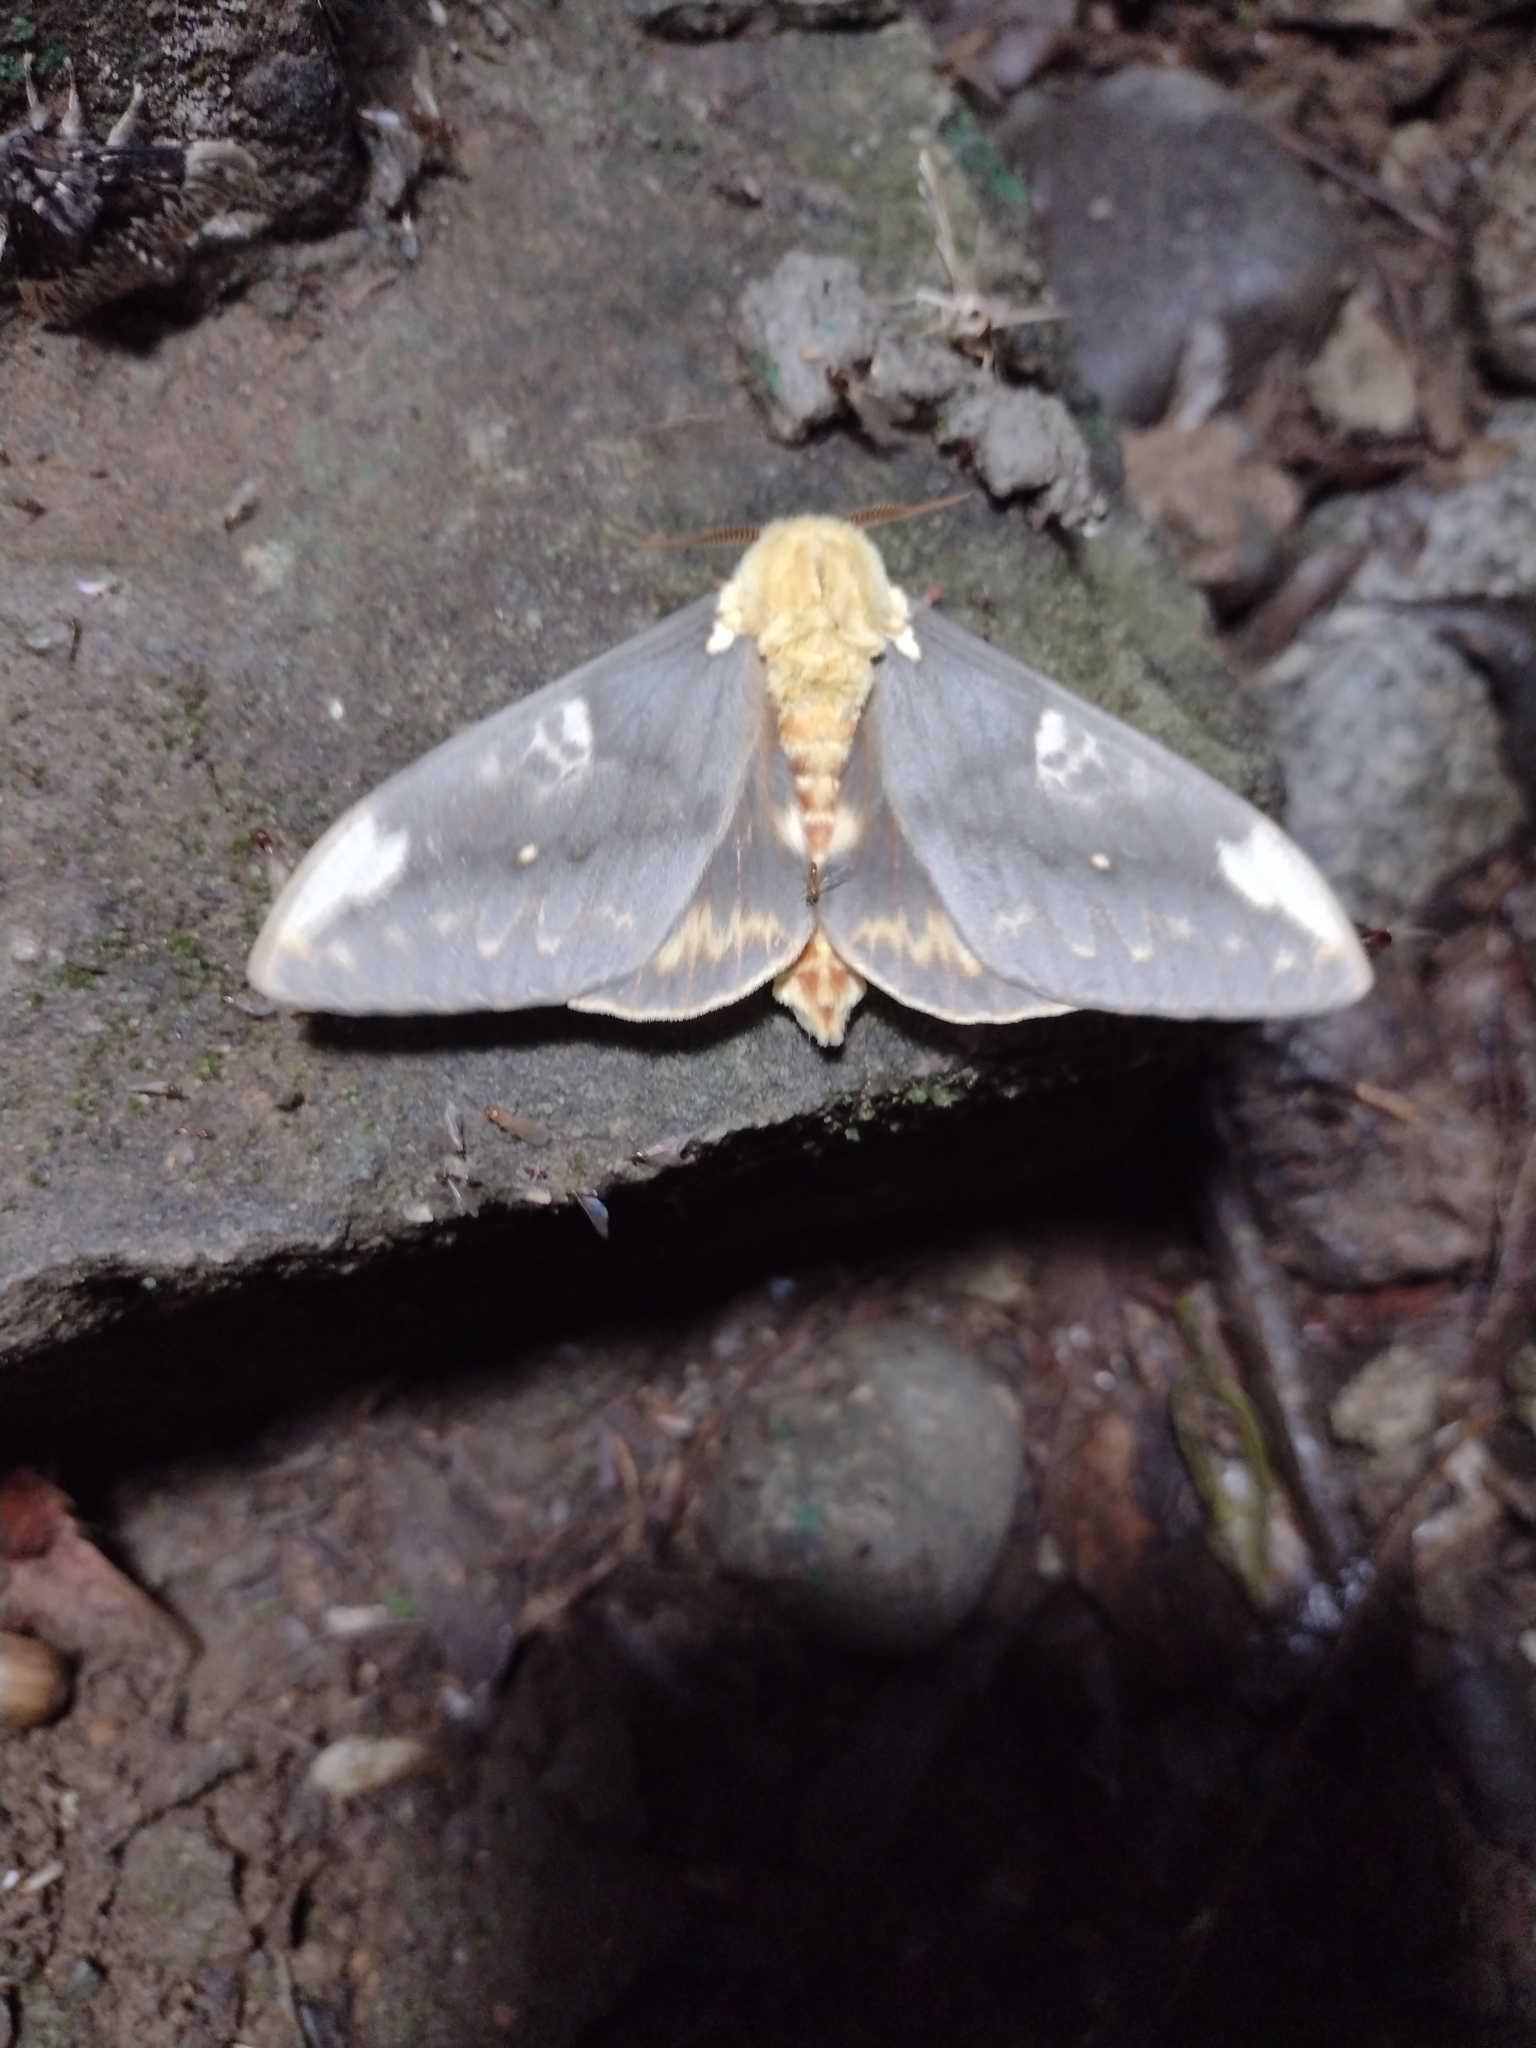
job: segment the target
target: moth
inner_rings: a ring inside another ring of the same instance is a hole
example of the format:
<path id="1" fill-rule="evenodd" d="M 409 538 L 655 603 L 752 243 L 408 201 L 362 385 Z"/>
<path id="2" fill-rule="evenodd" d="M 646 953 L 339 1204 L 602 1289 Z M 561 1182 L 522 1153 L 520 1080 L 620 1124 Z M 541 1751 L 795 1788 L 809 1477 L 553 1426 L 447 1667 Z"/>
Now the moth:
<path id="1" fill-rule="evenodd" d="M 143 287 L 174 283 L 181 275 L 192 239 L 209 221 L 253 196 L 258 168 L 249 153 L 230 141 L 198 141 L 188 145 L 150 140 L 143 111 L 144 87 L 135 85 L 130 104 L 102 143 L 88 132 L 72 69 L 67 104 L 57 117 L 37 95 L 29 56 L 23 64 L 28 104 L 27 124 L 0 136 L 0 253 L 13 261 L 23 307 L 39 320 L 63 327 Z"/>
<path id="2" fill-rule="evenodd" d="M 501 1011 L 556 1004 L 633 1021 L 694 1018 L 769 984 L 819 1045 L 837 1047 L 868 984 L 916 1010 L 956 1024 L 1004 1023 L 1082 1008 L 1189 1018 L 1270 1018 L 1321 1012 L 1361 998 L 1373 976 L 1353 928 L 1317 870 L 1275 824 L 1184 760 L 893 587 L 868 536 L 838 519 L 801 516 L 766 526 L 723 588 L 443 744 L 350 809 L 318 842 L 283 888 L 250 957 L 249 977 L 262 994 L 300 1009 L 351 1014 Z"/>

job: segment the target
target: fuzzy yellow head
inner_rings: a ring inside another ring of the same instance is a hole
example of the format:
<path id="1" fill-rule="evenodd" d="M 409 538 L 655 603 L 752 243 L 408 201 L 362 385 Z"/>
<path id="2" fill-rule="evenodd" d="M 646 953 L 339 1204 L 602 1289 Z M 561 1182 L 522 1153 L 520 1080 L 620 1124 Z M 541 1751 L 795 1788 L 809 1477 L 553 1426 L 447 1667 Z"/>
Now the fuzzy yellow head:
<path id="1" fill-rule="evenodd" d="M 899 638 L 910 629 L 910 611 L 905 595 L 890 584 L 880 555 L 864 534 L 844 521 L 828 517 L 806 516 L 769 524 L 746 554 L 719 598 L 718 617 L 725 629 L 752 637 L 770 668 L 796 669 L 825 658 L 821 643 L 829 636 L 866 664 L 879 654 L 887 639 Z"/>

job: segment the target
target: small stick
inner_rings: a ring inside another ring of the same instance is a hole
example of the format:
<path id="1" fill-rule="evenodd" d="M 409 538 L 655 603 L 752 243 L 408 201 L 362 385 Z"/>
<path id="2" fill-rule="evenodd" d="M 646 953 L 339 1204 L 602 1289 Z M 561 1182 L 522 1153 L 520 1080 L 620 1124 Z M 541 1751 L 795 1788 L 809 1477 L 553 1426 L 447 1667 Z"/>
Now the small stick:
<path id="1" fill-rule="evenodd" d="M 1310 140 L 1283 129 L 1273 128 L 1272 132 L 1284 148 L 1383 209 L 1392 213 L 1417 232 L 1444 247 L 1453 250 L 1459 247 L 1457 235 L 1443 220 L 1406 200 L 1373 175 L 1356 168 Z"/>

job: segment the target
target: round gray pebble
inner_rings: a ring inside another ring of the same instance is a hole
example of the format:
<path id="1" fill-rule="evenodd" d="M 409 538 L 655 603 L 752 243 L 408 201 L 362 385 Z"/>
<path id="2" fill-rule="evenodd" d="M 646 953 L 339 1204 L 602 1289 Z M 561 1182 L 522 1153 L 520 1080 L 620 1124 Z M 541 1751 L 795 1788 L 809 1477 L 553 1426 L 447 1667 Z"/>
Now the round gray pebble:
<path id="1" fill-rule="evenodd" d="M 1017 1427 L 1006 1395 L 969 1354 L 940 1332 L 912 1323 L 885 1323 L 844 1332 L 817 1357 L 814 1380 L 776 1398 L 761 1419 L 760 1433 L 731 1444 L 704 1501 L 706 1524 L 722 1562 L 764 1588 L 842 1647 L 908 1654 L 934 1646 L 974 1609 L 996 1564 L 1013 1515 L 1023 1462 Z"/>

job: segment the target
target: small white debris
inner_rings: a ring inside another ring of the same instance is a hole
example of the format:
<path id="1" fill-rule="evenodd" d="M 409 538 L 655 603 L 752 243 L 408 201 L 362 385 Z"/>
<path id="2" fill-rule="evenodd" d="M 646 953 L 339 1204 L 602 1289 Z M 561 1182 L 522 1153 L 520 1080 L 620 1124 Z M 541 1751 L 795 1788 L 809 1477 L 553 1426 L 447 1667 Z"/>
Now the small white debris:
<path id="1" fill-rule="evenodd" d="M 295 550 L 289 542 L 275 541 L 266 544 L 253 543 L 242 550 L 241 561 L 258 592 L 267 593 L 281 588 L 292 575 L 296 560 Z"/>
<path id="2" fill-rule="evenodd" d="M 331 1743 L 316 1756 L 308 1772 L 310 1784 L 338 1799 L 345 1800 L 387 1787 L 421 1769 L 429 1754 L 426 1743 L 412 1737 L 373 1737 L 354 1734 Z"/>
<path id="3" fill-rule="evenodd" d="M 326 1633 L 334 1637 L 348 1638 L 365 1634 L 389 1625 L 392 1617 L 388 1608 L 380 1603 L 366 1605 L 329 1607 L 324 1613 L 323 1624 Z"/>
<path id="4" fill-rule="evenodd" d="M 260 504 L 260 486 L 256 479 L 248 476 L 241 480 L 223 509 L 222 522 L 226 531 L 231 531 L 253 517 Z"/>

